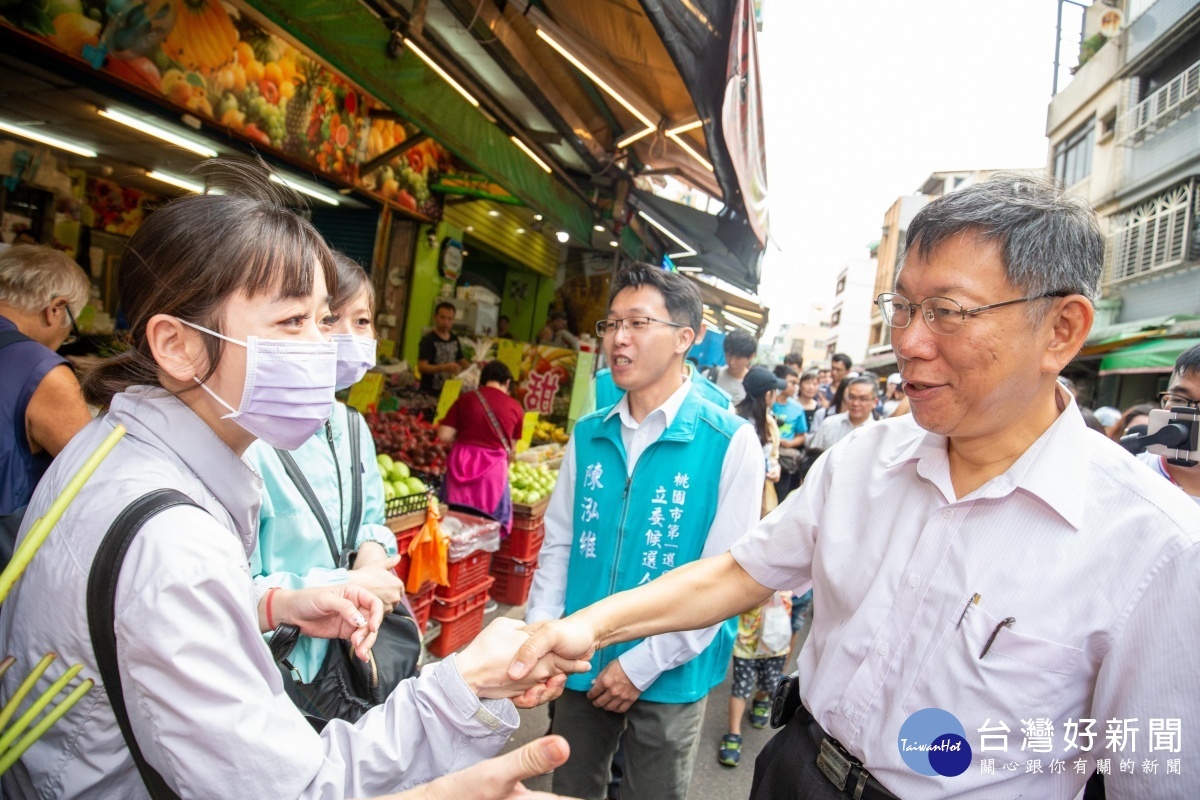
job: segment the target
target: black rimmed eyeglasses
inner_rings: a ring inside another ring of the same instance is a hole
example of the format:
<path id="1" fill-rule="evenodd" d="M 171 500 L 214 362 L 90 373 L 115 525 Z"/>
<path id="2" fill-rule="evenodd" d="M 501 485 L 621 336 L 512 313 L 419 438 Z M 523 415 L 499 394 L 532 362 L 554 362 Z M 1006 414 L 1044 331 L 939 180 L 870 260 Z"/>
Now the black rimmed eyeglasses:
<path id="1" fill-rule="evenodd" d="M 671 321 L 645 316 L 634 316 L 618 320 L 614 319 L 605 319 L 597 322 L 595 328 L 598 337 L 603 338 L 608 335 L 614 334 L 623 327 L 631 333 L 636 335 L 646 332 L 653 322 L 679 328 L 685 328 L 689 326 Z"/>

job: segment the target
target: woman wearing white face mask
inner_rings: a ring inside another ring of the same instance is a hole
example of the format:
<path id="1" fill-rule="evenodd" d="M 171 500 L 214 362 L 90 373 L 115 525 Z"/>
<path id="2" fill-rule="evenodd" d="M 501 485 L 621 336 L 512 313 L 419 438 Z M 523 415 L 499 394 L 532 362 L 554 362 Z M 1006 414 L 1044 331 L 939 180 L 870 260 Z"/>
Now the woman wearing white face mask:
<path id="1" fill-rule="evenodd" d="M 270 183 L 262 164 L 239 164 L 213 176 L 226 194 L 193 196 L 166 205 L 147 218 L 130 242 L 120 268 L 120 302 L 131 324 L 131 348 L 84 378 L 85 395 L 108 411 L 77 434 L 52 465 L 30 501 L 27 526 L 41 515 L 90 453 L 119 424 L 129 429 L 60 520 L 0 612 L 0 650 L 18 661 L 0 682 L 0 702 L 7 702 L 43 653 L 58 652 L 61 664 L 82 663 L 87 677 L 101 676 L 86 612 L 90 570 L 110 524 L 136 500 L 162 488 L 180 491 L 195 504 L 170 507 L 146 521 L 126 552 L 114 595 L 117 678 L 97 686 L 39 739 L 4 777 L 4 796 L 69 798 L 144 797 L 149 793 L 129 748 L 136 746 L 165 789 L 154 796 L 299 798 L 367 796 L 404 789 L 498 752 L 518 721 L 514 707 L 502 697 L 553 695 L 559 682 L 511 684 L 505 674 L 516 645 L 528 636 L 515 628 L 490 628 L 463 652 L 409 680 L 354 726 L 334 720 L 318 735 L 291 703 L 262 634 L 287 621 L 309 636 L 351 639 L 360 658 L 372 644 L 384 608 L 378 598 L 354 584 L 257 592 L 247 566 L 257 538 L 262 481 L 241 456 L 257 438 L 280 448 L 297 448 L 322 427 L 332 411 L 337 349 L 318 328 L 337 278 L 330 251 L 312 225 L 292 211 L 297 198 Z M 113 705 L 119 681 L 129 718 L 128 736 L 119 729 Z M 51 673 L 32 688 L 34 698 L 57 676 Z"/>
<path id="2" fill-rule="evenodd" d="M 404 586 L 393 570 L 398 562 L 395 534 L 386 526 L 382 480 L 376 467 L 376 454 L 370 432 L 360 414 L 337 402 L 330 418 L 321 428 L 291 453 L 279 453 L 267 443 L 259 440 L 246 451 L 246 459 L 263 478 L 264 489 L 259 518 L 259 541 L 251 560 L 251 571 L 260 592 L 269 587 L 303 588 L 347 583 L 365 588 L 381 599 L 387 612 L 402 601 Z M 376 340 L 372 322 L 373 290 L 364 269 L 344 255 L 334 252 L 338 289 L 321 326 L 338 349 L 336 388 L 342 390 L 357 382 L 374 363 Z M 312 681 L 326 656 L 328 639 L 301 637 L 288 659 L 305 683 Z M 288 468 L 298 470 L 316 498 L 331 529 L 339 557 L 335 557 L 324 529 Z M 341 552 L 357 551 L 351 570 L 340 564 Z M 359 436 L 358 461 L 352 460 L 351 434 Z M 352 493 L 357 470 L 360 487 L 357 505 Z"/>

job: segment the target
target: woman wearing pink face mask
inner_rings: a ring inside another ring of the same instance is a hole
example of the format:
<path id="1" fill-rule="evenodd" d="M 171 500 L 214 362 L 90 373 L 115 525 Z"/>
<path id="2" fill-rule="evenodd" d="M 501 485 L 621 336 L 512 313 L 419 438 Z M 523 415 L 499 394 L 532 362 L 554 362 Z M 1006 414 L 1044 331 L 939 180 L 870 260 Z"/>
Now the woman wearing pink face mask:
<path id="1" fill-rule="evenodd" d="M 509 696 L 550 696 L 559 684 L 548 661 L 535 681 L 511 684 L 506 666 L 525 635 L 512 626 L 488 629 L 467 650 L 407 681 L 354 726 L 334 720 L 318 735 L 291 704 L 262 634 L 290 622 L 308 636 L 350 639 L 360 658 L 371 648 L 384 606 L 370 591 L 352 584 L 258 591 L 247 568 L 257 537 L 262 481 L 242 456 L 256 439 L 287 451 L 299 447 L 323 426 L 331 414 L 337 372 L 336 347 L 319 328 L 337 281 L 332 255 L 316 230 L 293 210 L 297 198 L 271 183 L 261 163 L 221 167 L 214 181 L 227 193 L 187 197 L 159 209 L 144 222 L 122 257 L 119 292 L 130 327 L 131 349 L 84 378 L 85 395 L 108 411 L 83 429 L 61 453 L 31 498 L 26 526 L 41 515 L 90 453 L 119 423 L 128 430 L 55 527 L 0 613 L 0 650 L 18 661 L 0 683 L 0 702 L 10 701 L 21 679 L 46 652 L 58 652 L 61 664 L 81 663 L 88 678 L 102 675 L 87 615 L 89 578 L 102 540 L 118 515 L 140 498 L 165 488 L 182 492 L 192 504 L 172 506 L 145 521 L 125 554 L 113 602 L 117 675 L 96 687 L 31 747 L 4 777 L 5 797 L 145 797 L 157 779 L 156 796 L 297 798 L 367 796 L 408 788 L 498 752 L 518 721 Z M 114 707 L 128 709 L 128 731 L 122 733 Z M 32 690 L 35 698 L 57 674 L 51 674 Z M 131 748 L 139 749 L 145 765 L 136 764 Z"/>

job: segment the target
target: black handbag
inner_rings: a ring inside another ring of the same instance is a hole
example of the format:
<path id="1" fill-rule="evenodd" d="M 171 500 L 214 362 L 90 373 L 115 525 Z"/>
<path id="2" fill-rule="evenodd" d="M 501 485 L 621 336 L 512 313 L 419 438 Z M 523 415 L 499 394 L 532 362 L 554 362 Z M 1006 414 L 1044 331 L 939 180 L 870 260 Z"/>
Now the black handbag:
<path id="1" fill-rule="evenodd" d="M 416 674 L 422 646 L 420 630 L 408 607 L 402 602 L 392 613 L 385 614 L 367 662 L 358 659 L 349 640 L 331 640 L 320 669 L 311 682 L 301 683 L 292 672 L 295 693 L 289 692 L 303 713 L 326 720 L 339 719 L 355 722 L 373 706 L 383 703 L 400 682 Z M 335 567 L 352 568 L 355 553 L 346 543 L 356 540 L 361 520 L 362 478 L 360 435 L 357 412 L 347 406 L 352 468 L 350 527 L 339 547 L 329 520 L 309 483 L 290 454 L 282 450 L 276 450 L 287 473 L 309 506 L 325 534 Z M 290 653 L 289 647 L 287 652 L 276 653 L 283 669 L 291 666 L 285 660 Z"/>

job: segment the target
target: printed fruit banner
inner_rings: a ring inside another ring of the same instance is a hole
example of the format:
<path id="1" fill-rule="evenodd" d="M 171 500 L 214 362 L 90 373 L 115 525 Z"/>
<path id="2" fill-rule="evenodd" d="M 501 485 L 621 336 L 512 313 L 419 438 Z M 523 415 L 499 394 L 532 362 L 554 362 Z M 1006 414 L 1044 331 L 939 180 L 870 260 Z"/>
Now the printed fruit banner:
<path id="1" fill-rule="evenodd" d="M 216 0 L 0 0 L 0 24 L 8 24 L 107 74 L 113 80 L 166 99 L 171 104 L 242 135 L 261 148 L 269 148 L 304 162 L 314 171 L 360 187 L 407 210 L 435 220 L 441 217 L 442 199 L 430 189 L 445 176 L 502 192 L 460 164 L 436 141 L 426 140 L 364 176 L 359 167 L 418 132 L 415 127 L 398 120 L 371 118 L 370 111 L 385 108 L 332 71 L 257 24 L 234 5 Z"/>
<path id="2" fill-rule="evenodd" d="M 575 350 L 542 345 L 529 344 L 524 346 L 518 383 L 513 395 L 527 411 L 536 411 L 543 417 L 567 419 L 578 354 Z"/>

